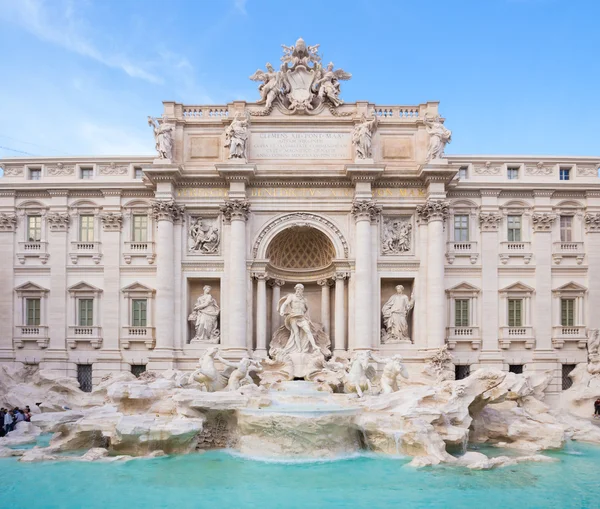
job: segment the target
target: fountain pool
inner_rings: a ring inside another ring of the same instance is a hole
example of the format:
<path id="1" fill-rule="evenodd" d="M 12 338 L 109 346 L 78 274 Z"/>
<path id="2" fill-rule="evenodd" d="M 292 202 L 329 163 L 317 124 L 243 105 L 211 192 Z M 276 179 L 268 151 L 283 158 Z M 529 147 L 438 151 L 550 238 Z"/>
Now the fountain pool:
<path id="1" fill-rule="evenodd" d="M 0 500 L 35 509 L 93 509 L 145 507 L 171 509 L 229 507 L 271 509 L 342 508 L 389 509 L 393 507 L 461 509 L 466 507 L 542 509 L 600 508 L 600 484 L 597 479 L 600 451 L 598 447 L 574 443 L 564 451 L 548 454 L 561 459 L 557 463 L 526 464 L 489 471 L 473 471 L 463 468 L 443 466 L 421 469 L 407 468 L 408 459 L 366 455 L 338 461 L 286 464 L 251 460 L 222 451 L 149 459 L 138 459 L 123 463 L 50 462 L 29 464 L 19 463 L 14 458 L 0 459 Z M 482 451 L 489 455 L 502 453 L 489 448 Z"/>

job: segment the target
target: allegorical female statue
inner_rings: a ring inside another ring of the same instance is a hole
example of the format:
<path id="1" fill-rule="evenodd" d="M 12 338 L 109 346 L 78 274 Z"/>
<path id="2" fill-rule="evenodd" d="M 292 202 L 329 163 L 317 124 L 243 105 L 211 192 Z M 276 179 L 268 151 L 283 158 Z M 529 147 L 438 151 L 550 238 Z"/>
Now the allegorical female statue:
<path id="1" fill-rule="evenodd" d="M 307 300 L 303 293 L 304 287 L 301 283 L 294 287 L 295 293 L 290 294 L 280 300 L 279 305 L 280 315 L 284 317 L 284 325 L 276 331 L 271 342 L 270 353 L 275 358 L 282 358 L 293 353 L 312 353 L 319 350 L 325 357 L 330 355 L 329 346 L 330 342 L 328 337 L 321 326 L 312 322 L 309 318 Z"/>
<path id="2" fill-rule="evenodd" d="M 248 118 L 241 118 L 238 113 L 225 131 L 226 142 L 224 147 L 229 147 L 229 159 L 246 159 L 246 155 L 248 135 L 249 122 Z"/>
<path id="3" fill-rule="evenodd" d="M 160 159 L 172 160 L 173 154 L 173 144 L 172 133 L 174 129 L 173 125 L 166 124 L 162 121 L 159 121 L 155 118 L 148 116 L 148 125 L 152 126 L 154 134 L 156 150 Z"/>
<path id="4" fill-rule="evenodd" d="M 438 159 L 442 158 L 446 144 L 451 142 L 451 131 L 446 128 L 441 122 L 439 116 L 431 116 L 425 115 L 424 122 L 427 132 L 430 136 L 428 151 L 426 159 L 428 162 L 434 159 Z"/>
<path id="5" fill-rule="evenodd" d="M 377 124 L 377 117 L 374 117 L 370 120 L 366 118 L 364 114 L 362 115 L 361 122 L 355 126 L 352 135 L 352 141 L 355 151 L 355 155 L 357 159 L 367 159 L 371 158 L 372 150 L 372 136 Z"/>
<path id="6" fill-rule="evenodd" d="M 403 341 L 410 341 L 408 333 L 408 326 L 407 317 L 414 305 L 414 292 L 410 298 L 403 294 L 403 285 L 397 285 L 395 294 L 391 296 L 383 307 L 382 312 L 385 328 L 382 338 L 382 343 L 395 343 Z"/>
<path id="7" fill-rule="evenodd" d="M 219 343 L 220 333 L 218 329 L 218 318 L 220 309 L 215 299 L 210 295 L 211 287 L 207 285 L 203 289 L 203 294 L 197 300 L 190 315 L 189 314 L 188 320 L 194 323 L 195 331 L 195 335 L 191 342 Z"/>

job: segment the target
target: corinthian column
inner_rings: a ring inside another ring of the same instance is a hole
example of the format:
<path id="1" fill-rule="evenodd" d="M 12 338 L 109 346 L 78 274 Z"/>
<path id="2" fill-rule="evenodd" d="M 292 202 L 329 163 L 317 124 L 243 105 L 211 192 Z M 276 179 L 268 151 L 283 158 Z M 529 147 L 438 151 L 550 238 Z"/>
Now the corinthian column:
<path id="1" fill-rule="evenodd" d="M 271 320 L 271 337 L 275 332 L 279 328 L 281 324 L 279 311 L 278 306 L 279 301 L 281 297 L 281 287 L 286 283 L 282 280 L 278 279 L 273 279 L 275 280 L 271 280 L 270 284 L 272 288 L 272 297 Z"/>
<path id="2" fill-rule="evenodd" d="M 373 324 L 370 301 L 372 294 L 373 259 L 371 249 L 371 221 L 376 220 L 381 211 L 380 207 L 376 205 L 375 200 L 355 200 L 352 207 L 352 212 L 356 222 L 356 235 L 355 244 L 356 248 L 355 265 L 355 306 L 354 310 L 355 320 L 355 350 L 368 350 L 373 348 Z"/>
<path id="3" fill-rule="evenodd" d="M 267 302 L 266 289 L 267 275 L 264 273 L 255 273 L 254 276 L 257 282 L 256 324 L 256 354 L 261 357 L 266 357 L 267 351 Z"/>
<path id="4" fill-rule="evenodd" d="M 590 282 L 588 294 L 588 303 L 587 324 L 589 329 L 600 328 L 600 314 L 598 311 L 600 308 L 600 284 L 596 284 L 600 279 L 600 212 L 592 211 L 588 210 L 584 217 L 586 235 L 588 270 L 588 277 Z M 589 196 L 592 193 L 588 192 L 588 199 L 593 198 L 598 198 L 598 196 Z"/>
<path id="5" fill-rule="evenodd" d="M 173 257 L 174 241 L 174 228 L 173 223 L 181 218 L 184 208 L 173 201 L 165 201 L 157 200 L 152 203 L 152 212 L 157 225 L 157 237 L 156 241 L 157 257 L 156 282 L 156 346 L 155 351 L 159 357 L 165 356 L 168 358 L 173 356 L 174 342 L 175 301 L 174 290 L 174 261 Z"/>
<path id="6" fill-rule="evenodd" d="M 428 200 L 425 204 L 417 207 L 417 213 L 421 216 L 421 220 L 427 220 L 428 224 L 427 277 L 427 348 L 438 348 L 443 346 L 445 342 L 445 314 L 444 265 L 444 222 L 448 215 L 449 207 L 448 202 L 441 200 Z"/>
<path id="7" fill-rule="evenodd" d="M 345 297 L 345 285 L 344 281 L 347 276 L 345 273 L 337 273 L 334 277 L 335 281 L 335 328 L 334 353 L 339 354 L 346 350 L 345 339 L 346 334 Z"/>
<path id="8" fill-rule="evenodd" d="M 248 351 L 247 340 L 247 323 L 248 319 L 247 304 L 247 288 L 248 282 L 246 266 L 246 221 L 249 213 L 250 205 L 246 200 L 237 199 L 226 201 L 221 210 L 227 221 L 231 222 L 230 231 L 229 256 L 226 261 L 229 266 L 224 269 L 228 274 L 229 289 L 228 316 L 222 317 L 225 321 L 225 326 L 229 328 L 228 344 L 223 347 L 232 353 L 242 355 Z"/>
<path id="9" fill-rule="evenodd" d="M 330 335 L 330 302 L 329 279 L 322 279 L 317 282 L 320 287 L 321 285 L 321 322 L 326 333 Z"/>

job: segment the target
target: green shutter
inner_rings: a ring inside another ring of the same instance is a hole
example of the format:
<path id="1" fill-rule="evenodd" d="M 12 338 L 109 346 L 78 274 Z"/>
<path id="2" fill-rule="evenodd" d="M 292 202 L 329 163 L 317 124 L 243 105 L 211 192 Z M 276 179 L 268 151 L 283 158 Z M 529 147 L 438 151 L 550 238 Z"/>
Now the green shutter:
<path id="1" fill-rule="evenodd" d="M 93 326 L 93 299 L 79 299 L 79 326 Z"/>
<path id="2" fill-rule="evenodd" d="M 145 327 L 147 324 L 147 299 L 134 299 L 132 302 L 132 325 Z"/>
<path id="3" fill-rule="evenodd" d="M 39 326 L 41 322 L 40 321 L 40 299 L 26 299 L 26 325 L 35 326 Z"/>
<path id="4" fill-rule="evenodd" d="M 456 299 L 455 302 L 455 327 L 464 327 L 469 326 L 469 299 Z"/>
<path id="5" fill-rule="evenodd" d="M 561 326 L 574 326 L 574 322 L 575 300 L 573 299 L 561 299 Z"/>
<path id="6" fill-rule="evenodd" d="M 513 327 L 522 327 L 522 300 L 518 299 L 508 299 L 508 326 Z"/>

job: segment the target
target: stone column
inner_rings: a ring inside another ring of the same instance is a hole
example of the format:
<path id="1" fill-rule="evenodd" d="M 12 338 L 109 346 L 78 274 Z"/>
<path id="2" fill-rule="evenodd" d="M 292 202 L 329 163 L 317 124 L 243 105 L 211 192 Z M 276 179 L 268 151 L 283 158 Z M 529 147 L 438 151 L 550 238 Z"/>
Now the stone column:
<path id="1" fill-rule="evenodd" d="M 427 219 L 428 223 L 427 278 L 427 348 L 434 349 L 442 347 L 445 342 L 445 324 L 446 310 L 444 280 L 445 247 L 444 236 L 444 222 L 448 215 L 449 207 L 447 201 L 430 199 L 423 205 L 418 206 L 417 210 L 420 216 Z"/>
<path id="2" fill-rule="evenodd" d="M 248 284 L 246 262 L 246 221 L 249 213 L 250 205 L 248 201 L 239 199 L 226 201 L 220 209 L 230 224 L 230 235 L 228 265 L 225 270 L 228 274 L 229 283 L 228 302 L 229 316 L 223 318 L 229 323 L 224 325 L 229 327 L 229 340 L 224 349 L 235 355 L 243 356 L 247 351 L 247 344 L 246 340 L 248 315 L 247 310 L 247 288 Z"/>
<path id="3" fill-rule="evenodd" d="M 15 262 L 15 255 L 14 251 L 15 243 L 15 234 L 17 222 L 17 216 L 12 213 L 0 213 L 0 259 L 8 266 L 0 270 L 0 288 L 4 289 L 0 293 L 0 362 L 12 362 L 15 357 L 13 347 L 13 341 L 14 331 L 13 327 L 14 287 L 14 274 L 12 268 Z"/>
<path id="4" fill-rule="evenodd" d="M 254 276 L 257 282 L 256 324 L 256 348 L 255 353 L 261 357 L 266 357 L 267 353 L 267 300 L 266 291 L 267 275 L 264 273 L 255 273 Z"/>
<path id="5" fill-rule="evenodd" d="M 355 319 L 355 341 L 354 350 L 371 350 L 374 346 L 373 332 L 372 307 L 370 301 L 372 297 L 373 279 L 373 258 L 371 250 L 371 222 L 381 213 L 381 208 L 377 206 L 374 200 L 355 200 L 352 207 L 352 213 L 356 219 L 355 252 L 355 296 L 356 294 L 354 311 Z"/>
<path id="6" fill-rule="evenodd" d="M 317 282 L 322 289 L 321 294 L 321 322 L 326 333 L 330 335 L 330 296 L 329 279 L 322 279 Z"/>
<path id="7" fill-rule="evenodd" d="M 278 279 L 270 280 L 270 284 L 272 288 L 272 296 L 271 319 L 271 337 L 281 325 L 280 316 L 278 306 L 281 296 L 281 287 L 286 283 L 282 280 Z"/>
<path id="8" fill-rule="evenodd" d="M 334 277 L 335 283 L 335 328 L 334 353 L 340 353 L 346 351 L 346 335 L 345 296 L 345 284 L 344 282 L 347 276 L 345 273 L 336 273 Z"/>
<path id="9" fill-rule="evenodd" d="M 588 329 L 600 328 L 600 284 L 597 283 L 600 281 L 600 212 L 592 212 L 588 210 L 584 217 L 585 233 L 585 249 L 587 258 L 588 270 L 588 282 L 587 303 L 586 324 Z M 588 191 L 588 203 L 592 197 Z"/>
<path id="10" fill-rule="evenodd" d="M 427 271 L 428 265 L 427 261 L 428 239 L 428 228 L 427 217 L 423 217 L 417 215 L 418 232 L 419 240 L 419 268 L 417 278 L 415 282 L 415 303 L 413 313 L 414 320 L 413 339 L 416 346 L 420 349 L 427 349 Z"/>
<path id="11" fill-rule="evenodd" d="M 174 222 L 182 216 L 184 208 L 171 200 L 167 201 L 157 200 L 152 203 L 152 209 L 154 218 L 157 223 L 157 234 L 156 245 L 157 255 L 156 286 L 156 311 L 155 315 L 156 337 L 156 345 L 153 356 L 152 369 L 166 369 L 174 367 L 174 323 L 176 319 L 174 301 L 174 262 L 173 258 L 174 234 Z"/>
<path id="12" fill-rule="evenodd" d="M 536 269 L 535 270 L 535 320 L 531 321 L 531 315 L 525 317 L 527 325 L 535 325 L 536 350 L 552 351 L 552 320 L 550 314 L 552 310 L 552 227 L 557 215 L 548 213 L 534 213 L 532 217 Z"/>

